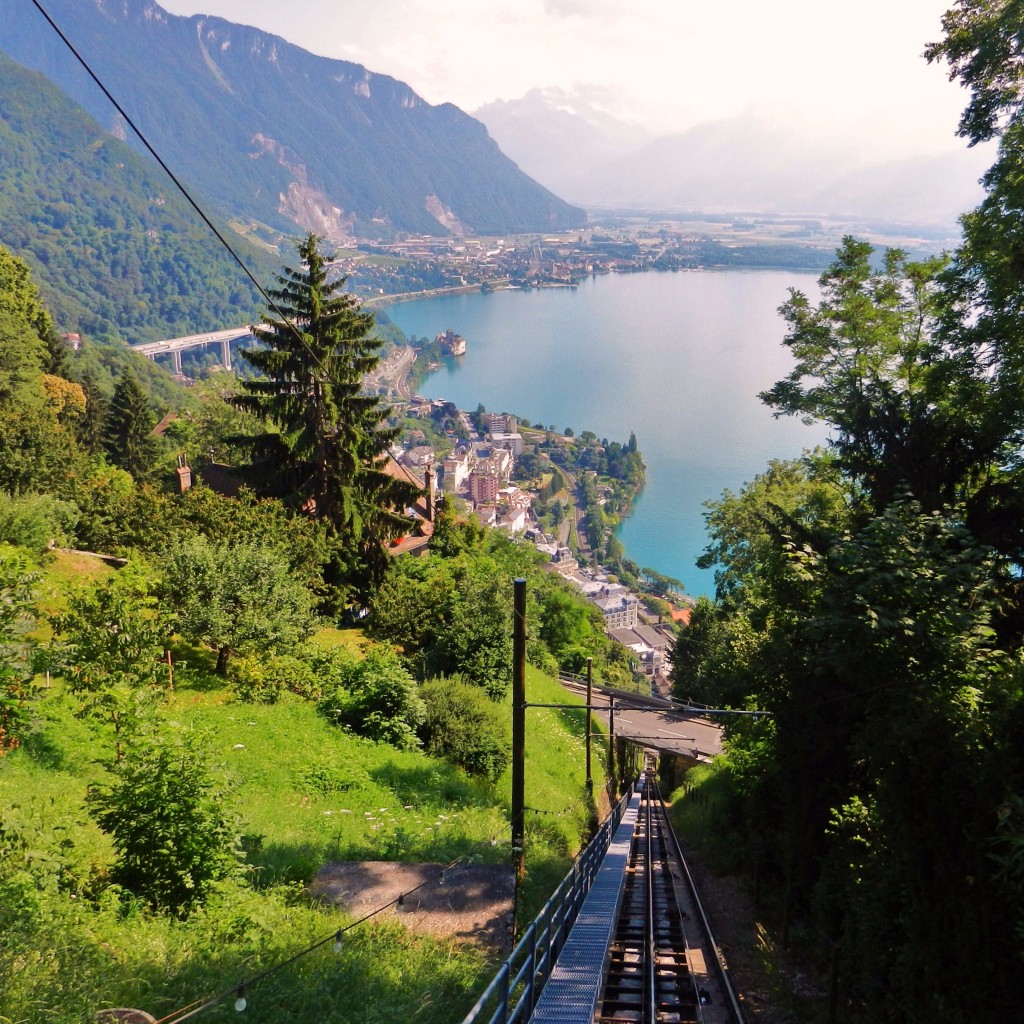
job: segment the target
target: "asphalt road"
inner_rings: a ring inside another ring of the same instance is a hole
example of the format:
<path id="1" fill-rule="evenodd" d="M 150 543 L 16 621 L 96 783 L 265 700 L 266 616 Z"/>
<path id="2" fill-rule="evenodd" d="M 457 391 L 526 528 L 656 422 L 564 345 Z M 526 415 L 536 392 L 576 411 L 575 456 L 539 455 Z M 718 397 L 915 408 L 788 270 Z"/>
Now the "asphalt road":
<path id="1" fill-rule="evenodd" d="M 664 711 L 632 704 L 627 696 L 615 698 L 615 734 L 652 748 L 694 758 L 705 763 L 722 751 L 720 725 L 705 717 L 668 710 Z M 607 706 L 609 697 L 595 691 L 593 695 L 593 704 L 599 707 Z M 562 683 L 574 693 L 585 695 L 585 687 Z M 608 714 L 602 711 L 594 711 L 604 724 L 608 725 Z"/>

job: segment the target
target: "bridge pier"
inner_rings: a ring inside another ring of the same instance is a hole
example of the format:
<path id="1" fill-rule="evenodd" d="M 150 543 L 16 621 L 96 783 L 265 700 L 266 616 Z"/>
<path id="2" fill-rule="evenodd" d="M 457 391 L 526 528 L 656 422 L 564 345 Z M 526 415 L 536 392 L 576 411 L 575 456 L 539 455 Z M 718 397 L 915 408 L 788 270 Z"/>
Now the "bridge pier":
<path id="1" fill-rule="evenodd" d="M 230 344 L 230 340 L 224 340 L 220 342 L 221 348 L 221 361 L 225 370 L 232 370 Z"/>
<path id="2" fill-rule="evenodd" d="M 181 350 L 175 348 L 172 352 L 173 365 L 174 373 L 180 375 L 182 374 L 182 361 Z"/>

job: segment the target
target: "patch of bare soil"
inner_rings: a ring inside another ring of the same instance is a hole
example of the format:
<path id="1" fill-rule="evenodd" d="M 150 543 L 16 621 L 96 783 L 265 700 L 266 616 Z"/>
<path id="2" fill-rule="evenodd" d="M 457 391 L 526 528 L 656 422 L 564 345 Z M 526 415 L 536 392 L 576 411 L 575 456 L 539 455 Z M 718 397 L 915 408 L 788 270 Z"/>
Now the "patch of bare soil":
<path id="1" fill-rule="evenodd" d="M 492 952 L 503 955 L 510 951 L 514 892 L 514 873 L 509 867 L 489 865 L 459 865 L 442 872 L 443 864 L 371 862 L 332 862 L 325 865 L 311 885 L 311 893 L 323 902 L 340 906 L 356 918 L 368 914 L 406 894 L 401 912 L 391 905 L 382 915 L 399 920 L 409 930 L 434 936 L 453 938 L 485 947 Z"/>

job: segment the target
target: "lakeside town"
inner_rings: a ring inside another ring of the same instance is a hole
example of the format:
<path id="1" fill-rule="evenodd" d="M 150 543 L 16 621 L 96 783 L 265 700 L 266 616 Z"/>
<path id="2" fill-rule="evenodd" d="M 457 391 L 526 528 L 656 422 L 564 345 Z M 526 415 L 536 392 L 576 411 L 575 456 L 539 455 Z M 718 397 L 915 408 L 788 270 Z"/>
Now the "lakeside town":
<path id="1" fill-rule="evenodd" d="M 363 241 L 337 252 L 334 266 L 355 293 L 378 302 L 400 301 L 463 290 L 550 287 L 573 287 L 592 275 L 660 270 L 700 270 L 729 267 L 780 267 L 821 270 L 829 259 L 831 230 L 817 221 L 801 220 L 786 223 L 765 217 L 741 219 L 625 224 L 544 235 L 483 238 L 465 237 L 410 236 L 394 243 Z"/>
<path id="2" fill-rule="evenodd" d="M 545 566 L 579 590 L 601 614 L 606 634 L 629 650 L 634 671 L 648 682 L 653 693 L 669 694 L 670 657 L 678 626 L 687 624 L 693 601 L 671 586 L 677 582 L 661 576 L 646 588 L 629 585 L 640 573 L 625 557 L 613 529 L 643 486 L 642 461 L 633 437 L 624 445 L 584 432 L 579 436 L 535 427 L 509 413 L 459 410 L 452 402 L 415 396 L 395 402 L 394 414 L 404 426 L 402 444 L 392 449 L 392 471 L 425 490 L 425 497 L 413 511 L 417 521 L 413 531 L 392 546 L 392 554 L 423 554 L 431 542 L 435 511 L 443 501 L 486 528 L 500 529 L 535 546 L 548 559 Z M 413 361 L 398 359 L 389 385 L 399 397 Z M 449 331 L 435 339 L 450 352 L 465 353 L 465 340 Z"/>
<path id="3" fill-rule="evenodd" d="M 734 268 L 821 271 L 826 267 L 842 237 L 852 231 L 878 245 L 896 245 L 910 252 L 929 252 L 952 243 L 944 234 L 896 225 L 869 224 L 844 218 L 811 217 L 768 213 L 678 213 L 669 217 L 637 212 L 604 213 L 601 223 L 584 229 L 543 234 L 486 237 L 410 235 L 393 242 L 362 240 L 336 252 L 334 270 L 347 278 L 349 289 L 376 305 L 459 291 L 516 288 L 573 287 L 595 275 L 649 271 L 697 271 Z"/>

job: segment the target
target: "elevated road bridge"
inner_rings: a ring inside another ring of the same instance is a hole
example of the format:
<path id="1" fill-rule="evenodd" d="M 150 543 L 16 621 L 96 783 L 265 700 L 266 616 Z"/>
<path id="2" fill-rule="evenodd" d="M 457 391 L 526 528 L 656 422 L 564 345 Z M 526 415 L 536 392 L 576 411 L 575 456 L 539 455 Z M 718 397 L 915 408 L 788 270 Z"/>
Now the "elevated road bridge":
<path id="1" fill-rule="evenodd" d="M 221 364 L 228 370 L 232 369 L 230 347 L 232 342 L 252 338 L 252 328 L 247 326 L 129 346 L 133 350 L 154 361 L 161 356 L 168 355 L 172 357 L 174 372 L 180 374 L 182 370 L 181 353 L 186 350 L 214 345 L 220 345 Z"/>

